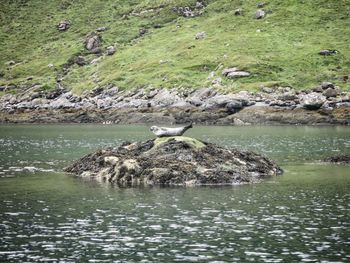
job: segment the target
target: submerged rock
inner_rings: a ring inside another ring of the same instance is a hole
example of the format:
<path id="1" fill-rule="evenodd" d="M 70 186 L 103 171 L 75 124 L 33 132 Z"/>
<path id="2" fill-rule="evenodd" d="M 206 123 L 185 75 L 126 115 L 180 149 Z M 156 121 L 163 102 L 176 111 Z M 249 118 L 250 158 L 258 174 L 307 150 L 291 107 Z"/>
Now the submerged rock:
<path id="1" fill-rule="evenodd" d="M 115 148 L 110 148 L 98 151 L 87 155 L 66 168 L 65 171 L 76 174 L 77 176 L 86 177 L 100 181 L 112 183 L 125 186 L 140 185 L 227 185 L 259 182 L 262 178 L 279 175 L 282 171 L 273 161 L 256 153 L 247 151 L 242 151 L 235 149 L 229 149 L 187 137 L 177 136 L 179 137 L 172 137 L 160 138 L 143 142 L 127 143 Z"/>

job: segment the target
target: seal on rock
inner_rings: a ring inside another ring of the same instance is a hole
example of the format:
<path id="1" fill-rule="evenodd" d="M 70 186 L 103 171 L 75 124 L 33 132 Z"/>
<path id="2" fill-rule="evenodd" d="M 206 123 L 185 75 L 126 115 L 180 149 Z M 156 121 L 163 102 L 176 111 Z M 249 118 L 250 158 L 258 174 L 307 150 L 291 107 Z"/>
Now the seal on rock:
<path id="1" fill-rule="evenodd" d="M 189 129 L 193 127 L 192 123 L 190 123 L 190 124 L 183 127 L 179 127 L 173 128 L 163 127 L 153 126 L 149 129 L 158 137 L 166 137 L 177 136 L 181 136 Z"/>

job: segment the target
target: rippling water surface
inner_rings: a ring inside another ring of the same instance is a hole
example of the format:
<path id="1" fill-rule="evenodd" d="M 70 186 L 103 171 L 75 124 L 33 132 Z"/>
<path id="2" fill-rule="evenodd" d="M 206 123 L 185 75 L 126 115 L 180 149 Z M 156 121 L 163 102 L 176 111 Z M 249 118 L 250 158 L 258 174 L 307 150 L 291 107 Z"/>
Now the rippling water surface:
<path id="1" fill-rule="evenodd" d="M 144 140 L 152 137 L 146 126 L 50 125 L 19 125 L 15 126 L 0 126 L 0 261 L 17 262 L 225 262 L 350 262 L 350 167 L 326 165 L 319 161 L 325 157 L 342 153 L 350 154 L 350 129 L 345 127 L 320 128 L 302 127 L 196 127 L 188 135 L 225 146 L 244 148 L 260 152 L 277 160 L 285 171 L 283 176 L 267 180 L 261 184 L 229 187 L 160 188 L 152 187 L 121 189 L 75 178 L 61 172 L 63 167 L 84 154 L 99 148 L 119 144 L 123 141 Z"/>

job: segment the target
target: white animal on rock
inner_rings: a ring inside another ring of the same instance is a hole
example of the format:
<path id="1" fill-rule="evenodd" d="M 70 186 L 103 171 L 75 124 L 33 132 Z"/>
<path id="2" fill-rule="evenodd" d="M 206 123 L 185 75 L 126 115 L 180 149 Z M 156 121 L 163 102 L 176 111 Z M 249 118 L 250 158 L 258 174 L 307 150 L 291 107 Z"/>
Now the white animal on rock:
<path id="1" fill-rule="evenodd" d="M 177 136 L 181 136 L 189 129 L 193 127 L 191 122 L 191 124 L 187 125 L 183 127 L 179 127 L 173 128 L 163 127 L 153 126 L 149 129 L 158 137 L 166 137 Z"/>

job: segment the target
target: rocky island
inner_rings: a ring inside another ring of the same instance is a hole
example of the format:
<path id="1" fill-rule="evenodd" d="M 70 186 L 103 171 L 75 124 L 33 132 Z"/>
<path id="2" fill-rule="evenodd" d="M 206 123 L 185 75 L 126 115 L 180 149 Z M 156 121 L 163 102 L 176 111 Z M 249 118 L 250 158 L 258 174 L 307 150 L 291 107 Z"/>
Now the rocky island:
<path id="1" fill-rule="evenodd" d="M 99 150 L 85 156 L 68 167 L 64 170 L 78 176 L 108 183 L 124 186 L 149 185 L 181 185 L 185 186 L 200 185 L 227 185 L 253 183 L 259 182 L 264 178 L 278 175 L 282 173 L 281 168 L 271 160 L 257 153 L 235 149 L 228 149 L 192 138 L 181 136 L 167 137 L 154 139 L 143 142 L 125 143 L 118 147 Z"/>

